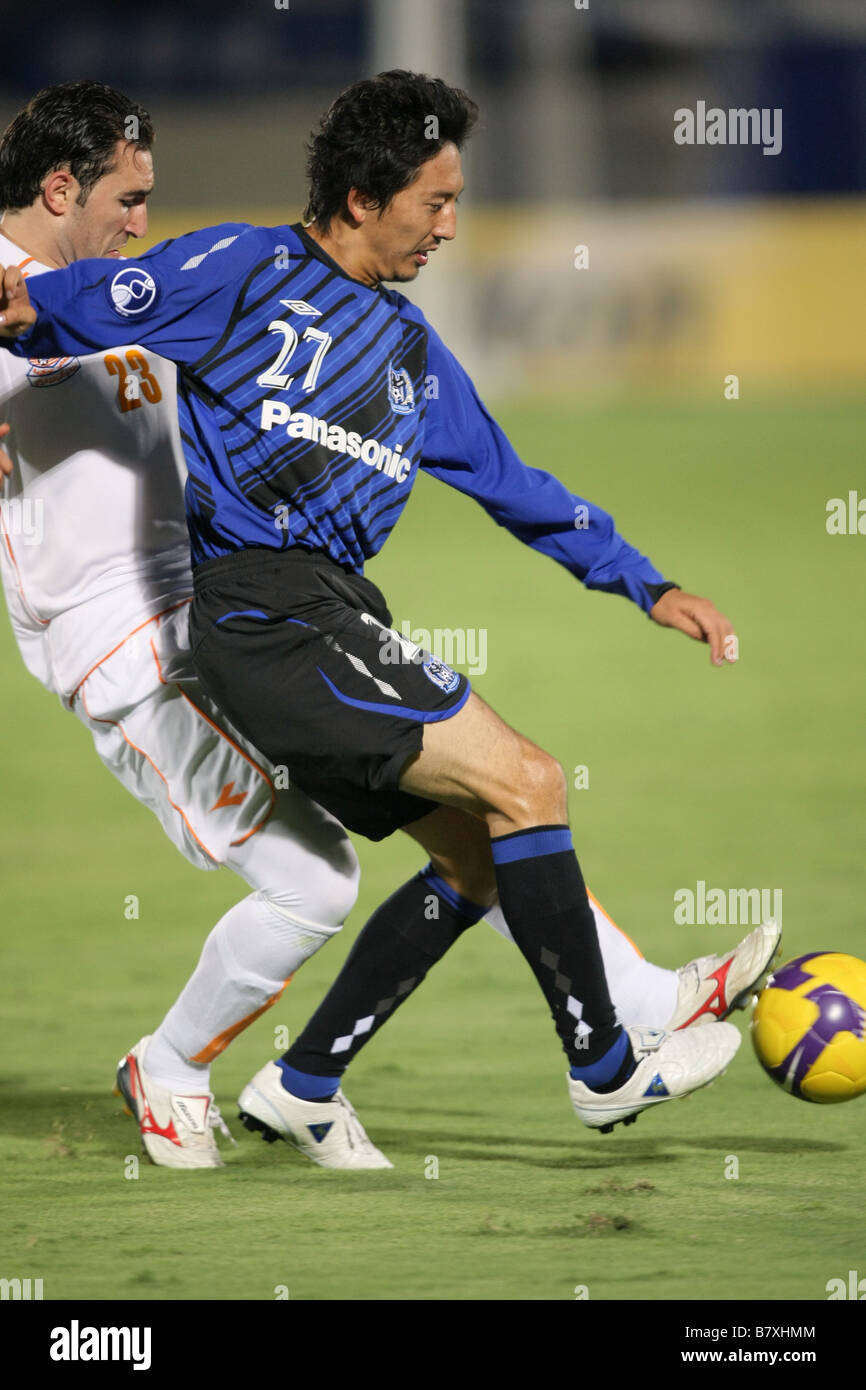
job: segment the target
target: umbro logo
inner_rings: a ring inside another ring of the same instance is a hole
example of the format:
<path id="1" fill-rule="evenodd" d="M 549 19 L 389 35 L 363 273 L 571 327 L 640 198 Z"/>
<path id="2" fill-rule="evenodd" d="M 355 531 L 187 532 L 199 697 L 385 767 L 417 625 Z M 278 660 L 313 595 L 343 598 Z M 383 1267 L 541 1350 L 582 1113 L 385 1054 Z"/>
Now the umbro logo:
<path id="1" fill-rule="evenodd" d="M 292 311 L 299 314 L 313 316 L 321 316 L 321 312 L 313 306 L 302 300 L 293 300 L 281 299 L 280 303 Z"/>

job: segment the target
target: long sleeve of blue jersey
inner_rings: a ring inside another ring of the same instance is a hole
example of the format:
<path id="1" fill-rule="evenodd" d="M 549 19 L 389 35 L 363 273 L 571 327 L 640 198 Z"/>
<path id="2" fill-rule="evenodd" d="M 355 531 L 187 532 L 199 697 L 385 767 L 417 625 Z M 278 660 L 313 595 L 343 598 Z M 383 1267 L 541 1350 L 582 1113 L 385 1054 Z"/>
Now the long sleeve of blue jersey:
<path id="1" fill-rule="evenodd" d="M 492 518 L 524 543 L 559 562 L 588 587 L 627 596 L 648 613 L 660 595 L 658 586 L 671 585 L 648 559 L 618 535 L 611 515 L 572 493 L 553 475 L 524 464 L 482 403 L 469 376 L 435 332 L 429 328 L 427 371 L 435 386 L 428 401 L 422 470 L 478 501 Z"/>
<path id="2" fill-rule="evenodd" d="M 14 340 L 2 340 L 2 345 L 23 358 L 44 357 L 60 354 L 81 355 L 131 343 L 150 347 L 162 356 L 179 363 L 196 363 L 225 330 L 243 278 L 257 260 L 257 229 L 245 224 L 224 224 L 165 241 L 136 259 L 87 259 L 28 280 L 27 290 L 39 317 L 31 332 Z"/>

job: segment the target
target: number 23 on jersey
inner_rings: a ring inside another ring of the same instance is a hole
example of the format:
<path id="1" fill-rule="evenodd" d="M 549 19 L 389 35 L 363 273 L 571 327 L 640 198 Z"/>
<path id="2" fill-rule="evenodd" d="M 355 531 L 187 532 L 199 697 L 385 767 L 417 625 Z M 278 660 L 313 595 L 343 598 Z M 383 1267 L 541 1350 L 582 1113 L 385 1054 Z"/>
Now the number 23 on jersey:
<path id="1" fill-rule="evenodd" d="M 162 393 L 157 379 L 153 376 L 147 359 L 143 353 L 134 348 L 128 348 L 122 354 L 108 353 L 103 358 L 108 373 L 117 377 L 117 400 L 121 412 L 127 412 L 141 407 L 143 400 L 156 405 L 162 398 Z"/>

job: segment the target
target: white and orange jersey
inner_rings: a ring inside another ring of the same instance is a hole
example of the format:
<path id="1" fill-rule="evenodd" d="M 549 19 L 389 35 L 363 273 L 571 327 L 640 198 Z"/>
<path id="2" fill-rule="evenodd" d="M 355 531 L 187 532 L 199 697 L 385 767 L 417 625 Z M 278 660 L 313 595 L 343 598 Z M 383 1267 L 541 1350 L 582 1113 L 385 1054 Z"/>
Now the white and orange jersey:
<path id="1" fill-rule="evenodd" d="M 64 697 L 71 695 L 89 670 L 142 621 L 191 597 L 192 585 L 183 499 L 185 473 L 176 412 L 176 367 L 148 350 L 132 345 L 87 356 L 25 360 L 0 351 L 0 418 L 12 427 L 3 444 L 15 467 L 0 491 L 0 570 L 16 639 L 27 667 L 44 684 Z M 0 264 L 19 266 L 26 277 L 48 270 L 0 233 Z"/>

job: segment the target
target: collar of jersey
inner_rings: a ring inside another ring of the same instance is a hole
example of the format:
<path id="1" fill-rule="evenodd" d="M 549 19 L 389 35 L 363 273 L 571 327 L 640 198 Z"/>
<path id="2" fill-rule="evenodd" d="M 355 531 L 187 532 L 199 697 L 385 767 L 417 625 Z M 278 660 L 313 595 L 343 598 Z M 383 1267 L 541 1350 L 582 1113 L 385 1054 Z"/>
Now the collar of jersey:
<path id="1" fill-rule="evenodd" d="M 365 283 L 348 274 L 336 261 L 325 252 L 319 244 L 306 231 L 302 223 L 294 223 L 290 228 L 298 237 L 307 251 L 312 255 L 327 265 L 339 275 L 354 284 L 371 292 L 385 294 L 385 288 L 380 281 L 374 286 Z"/>

